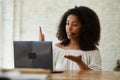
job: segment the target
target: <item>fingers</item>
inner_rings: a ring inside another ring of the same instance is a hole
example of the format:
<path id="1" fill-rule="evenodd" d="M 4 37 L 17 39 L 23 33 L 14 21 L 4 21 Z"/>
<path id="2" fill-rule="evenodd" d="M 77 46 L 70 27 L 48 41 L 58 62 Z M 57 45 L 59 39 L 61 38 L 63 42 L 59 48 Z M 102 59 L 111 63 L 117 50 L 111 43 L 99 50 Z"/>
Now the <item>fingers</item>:
<path id="1" fill-rule="evenodd" d="M 71 55 L 65 55 L 64 57 L 70 60 L 78 63 L 80 60 L 81 62 L 81 55 L 77 56 Z"/>
<path id="2" fill-rule="evenodd" d="M 76 61 L 77 57 L 72 55 L 65 55 L 64 57 L 73 61 Z"/>
<path id="3" fill-rule="evenodd" d="M 39 30 L 41 35 L 42 34 L 42 30 L 40 25 Z"/>
<path id="4" fill-rule="evenodd" d="M 42 32 L 41 25 L 39 28 L 39 41 L 44 41 L 44 34 Z"/>
<path id="5" fill-rule="evenodd" d="M 68 58 L 79 58 L 80 60 L 81 56 L 82 55 L 77 56 L 71 55 L 66 55 L 63 57 Z"/>

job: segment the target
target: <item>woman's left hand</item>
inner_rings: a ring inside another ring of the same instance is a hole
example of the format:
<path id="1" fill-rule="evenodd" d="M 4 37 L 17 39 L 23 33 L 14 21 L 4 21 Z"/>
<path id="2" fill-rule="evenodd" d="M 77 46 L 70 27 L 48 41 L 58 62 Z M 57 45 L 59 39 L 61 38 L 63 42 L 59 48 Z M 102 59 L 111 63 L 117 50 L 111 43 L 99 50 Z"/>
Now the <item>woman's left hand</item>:
<path id="1" fill-rule="evenodd" d="M 77 56 L 71 55 L 65 55 L 64 57 L 77 63 L 81 71 L 82 70 L 91 70 L 82 60 L 82 56 L 81 55 Z"/>
<path id="2" fill-rule="evenodd" d="M 77 63 L 80 63 L 81 61 L 81 57 L 82 59 L 81 55 L 77 56 L 71 55 L 65 55 L 64 57 Z"/>

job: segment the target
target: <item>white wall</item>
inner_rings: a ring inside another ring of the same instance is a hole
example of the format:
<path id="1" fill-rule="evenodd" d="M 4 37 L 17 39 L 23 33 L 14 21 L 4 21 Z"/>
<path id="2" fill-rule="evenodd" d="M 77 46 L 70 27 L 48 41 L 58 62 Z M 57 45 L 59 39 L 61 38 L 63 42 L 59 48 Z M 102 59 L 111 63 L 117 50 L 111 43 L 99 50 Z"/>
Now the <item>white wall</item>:
<path id="1" fill-rule="evenodd" d="M 87 6 L 94 10 L 98 15 L 100 19 L 101 29 L 101 37 L 100 44 L 99 48 L 102 56 L 102 65 L 103 70 L 112 70 L 115 68 L 117 59 L 120 59 L 120 49 L 119 51 L 120 45 L 120 35 L 119 37 L 120 31 L 119 27 L 120 25 L 120 4 L 119 6 L 120 0 L 14 0 L 14 21 L 13 19 L 14 25 L 14 30 L 16 31 L 14 34 L 14 40 L 38 40 L 39 25 L 42 26 L 43 31 L 45 35 L 46 40 L 50 40 L 54 42 L 54 43 L 57 42 L 56 35 L 57 26 L 61 17 L 64 12 L 70 8 L 72 8 L 76 5 L 79 6 L 84 5 L 82 6 Z M 9 5 L 8 3 L 7 5 Z"/>
<path id="2" fill-rule="evenodd" d="M 0 6 L 1 10 L 0 8 L 0 24 L 1 22 L 0 27 L 0 65 L 1 63 L 0 68 L 2 67 L 6 68 L 10 68 L 13 67 L 13 46 L 12 48 L 13 41 L 12 43 L 13 39 L 13 29 L 14 31 L 13 26 L 13 22 L 14 24 L 13 20 L 14 16 L 13 16 L 14 14 L 14 10 L 13 12 L 14 7 L 13 9 L 14 0 L 1 0 L 0 3 L 1 3 Z"/>
<path id="3" fill-rule="evenodd" d="M 0 7 L 0 35 L 1 33 L 0 38 L 0 45 L 1 43 L 0 47 L 0 51 L 1 51 L 0 55 L 3 55 L 1 54 L 2 52 L 2 33 L 1 20 L 1 5 Z M 2 61 L 1 63 L 2 59 L 2 56 L 0 56 L 0 69 L 2 65 Z M 0 6 L 1 4 L 1 0 L 0 1 Z"/>

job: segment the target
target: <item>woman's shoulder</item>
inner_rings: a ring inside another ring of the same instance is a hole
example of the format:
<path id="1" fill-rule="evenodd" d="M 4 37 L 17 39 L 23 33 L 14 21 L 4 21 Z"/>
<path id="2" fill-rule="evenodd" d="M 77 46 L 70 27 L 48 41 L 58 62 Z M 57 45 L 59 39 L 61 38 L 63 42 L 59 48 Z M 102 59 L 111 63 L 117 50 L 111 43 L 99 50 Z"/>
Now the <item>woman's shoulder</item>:
<path id="1" fill-rule="evenodd" d="M 99 55 L 100 52 L 98 48 L 96 47 L 95 49 L 87 51 L 84 51 L 89 55 Z"/>
<path id="2" fill-rule="evenodd" d="M 64 48 L 63 50 L 63 45 L 60 43 L 56 43 L 55 45 L 54 43 L 53 49 L 53 53 L 56 54 L 60 55 L 64 54 L 65 52 Z M 63 54 L 61 54 L 61 53 L 62 53 Z"/>
<path id="3" fill-rule="evenodd" d="M 64 46 L 64 45 L 60 43 L 57 43 L 54 45 L 60 48 L 63 48 Z"/>

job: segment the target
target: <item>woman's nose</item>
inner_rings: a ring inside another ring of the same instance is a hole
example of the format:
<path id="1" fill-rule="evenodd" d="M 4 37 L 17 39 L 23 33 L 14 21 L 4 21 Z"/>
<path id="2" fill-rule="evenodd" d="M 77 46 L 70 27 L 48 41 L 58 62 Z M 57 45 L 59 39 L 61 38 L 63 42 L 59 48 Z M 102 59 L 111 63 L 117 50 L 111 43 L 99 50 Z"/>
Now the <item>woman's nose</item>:
<path id="1" fill-rule="evenodd" d="M 70 31 L 72 30 L 72 26 L 70 24 L 68 27 L 69 32 Z"/>

